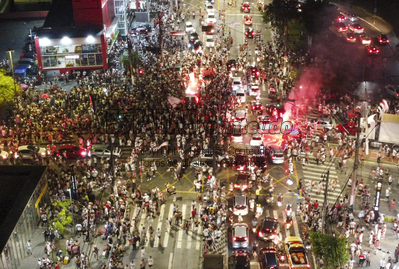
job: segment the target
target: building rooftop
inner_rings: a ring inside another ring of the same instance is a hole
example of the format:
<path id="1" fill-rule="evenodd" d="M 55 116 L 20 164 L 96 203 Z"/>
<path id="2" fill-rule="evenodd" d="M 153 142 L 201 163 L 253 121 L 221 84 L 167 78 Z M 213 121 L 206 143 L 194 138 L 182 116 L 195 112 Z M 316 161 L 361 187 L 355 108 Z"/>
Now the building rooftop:
<path id="1" fill-rule="evenodd" d="M 17 223 L 44 173 L 47 167 L 45 166 L 0 166 L 0 202 L 1 206 L 0 213 L 0 253 L 2 252 Z"/>
<path id="2" fill-rule="evenodd" d="M 68 27 L 74 26 L 74 20 L 72 0 L 53 0 L 53 2 L 43 26 L 43 27 L 47 28 Z"/>

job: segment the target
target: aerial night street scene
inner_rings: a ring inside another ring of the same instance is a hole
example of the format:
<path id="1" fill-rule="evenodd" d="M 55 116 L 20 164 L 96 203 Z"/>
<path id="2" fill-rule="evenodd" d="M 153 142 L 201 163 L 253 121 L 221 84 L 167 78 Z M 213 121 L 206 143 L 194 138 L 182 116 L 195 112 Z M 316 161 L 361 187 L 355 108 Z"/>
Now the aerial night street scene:
<path id="1" fill-rule="evenodd" d="M 358 267 L 392 269 L 397 266 L 399 255 L 399 213 L 396 207 L 399 191 L 399 41 L 398 1 L 386 0 L 80 0 L 0 0 L 0 269 L 106 268 L 111 269 L 352 269 Z"/>

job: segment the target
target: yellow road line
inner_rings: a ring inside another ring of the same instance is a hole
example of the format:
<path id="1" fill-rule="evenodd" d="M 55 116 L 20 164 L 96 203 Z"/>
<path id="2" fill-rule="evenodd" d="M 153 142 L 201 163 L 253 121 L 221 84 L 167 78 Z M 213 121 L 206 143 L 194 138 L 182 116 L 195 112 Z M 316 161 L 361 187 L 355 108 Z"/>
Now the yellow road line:
<path id="1" fill-rule="evenodd" d="M 299 186 L 299 180 L 296 167 L 296 163 L 294 159 L 293 161 L 294 167 L 294 174 L 297 180 L 297 186 Z M 299 197 L 302 197 L 302 190 L 299 190 L 298 193 L 299 193 Z"/>

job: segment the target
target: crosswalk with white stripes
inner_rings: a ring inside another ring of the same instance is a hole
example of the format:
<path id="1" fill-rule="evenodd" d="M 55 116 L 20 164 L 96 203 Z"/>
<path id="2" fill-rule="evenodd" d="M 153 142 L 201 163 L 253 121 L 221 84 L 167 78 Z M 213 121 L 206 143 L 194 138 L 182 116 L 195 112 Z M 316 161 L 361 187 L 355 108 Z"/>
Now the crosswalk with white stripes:
<path id="1" fill-rule="evenodd" d="M 153 221 L 152 226 L 154 230 L 154 236 L 153 245 L 150 239 L 150 235 L 148 231 L 149 225 L 147 218 L 147 214 L 143 211 L 140 216 L 140 220 L 137 227 L 141 227 L 143 223 L 147 231 L 143 246 L 156 248 L 160 245 L 164 248 L 168 247 L 170 243 L 174 244 L 175 243 L 170 241 L 172 227 L 167 223 L 167 219 L 172 219 L 173 213 L 173 204 L 165 205 L 167 204 L 161 204 L 159 212 L 159 216 L 156 216 Z M 176 249 L 191 249 L 200 250 L 202 242 L 202 238 L 201 235 L 203 227 L 199 226 L 198 230 L 195 234 L 190 226 L 187 236 L 184 227 L 184 220 L 188 220 L 191 215 L 191 204 L 182 204 L 180 209 L 182 213 L 182 220 L 179 224 L 174 236 L 176 243 Z M 155 235 L 158 228 L 161 232 L 161 237 L 159 238 Z M 135 213 L 138 206 L 136 203 L 134 206 L 134 208 L 131 212 Z M 132 233 L 134 228 L 132 226 L 131 233 Z M 177 226 L 173 224 L 174 220 L 172 222 L 172 226 Z"/>
<path id="2" fill-rule="evenodd" d="M 302 162 L 305 189 L 312 200 L 317 200 L 320 204 L 324 201 L 324 197 L 326 180 L 327 171 L 329 171 L 329 186 L 327 196 L 327 200 L 329 204 L 334 204 L 337 200 L 342 199 L 341 194 L 341 186 L 337 176 L 342 172 L 336 170 L 335 161 L 329 162 L 328 155 L 324 164 L 320 160 L 318 165 L 315 157 L 311 152 L 309 155 L 309 164 L 305 164 Z M 313 132 L 311 139 L 312 141 L 316 140 L 316 136 L 320 136 L 323 128 L 315 128 Z M 317 119 L 318 117 L 317 113 L 312 112 L 308 114 L 308 120 Z M 319 187 L 319 182 L 322 181 L 321 187 Z M 318 140 L 321 142 L 321 139 Z M 304 157 L 304 154 L 301 156 Z"/>

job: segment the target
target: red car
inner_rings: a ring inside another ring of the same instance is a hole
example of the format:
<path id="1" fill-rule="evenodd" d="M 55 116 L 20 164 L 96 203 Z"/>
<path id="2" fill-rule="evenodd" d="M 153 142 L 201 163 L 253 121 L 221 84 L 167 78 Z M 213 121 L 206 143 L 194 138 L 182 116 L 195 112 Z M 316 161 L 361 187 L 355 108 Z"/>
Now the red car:
<path id="1" fill-rule="evenodd" d="M 244 25 L 246 25 L 251 26 L 253 23 L 252 17 L 248 15 L 247 14 L 244 18 Z"/>
<path id="2" fill-rule="evenodd" d="M 357 127 L 355 123 L 353 122 L 351 122 L 343 126 L 340 124 L 336 126 L 338 132 L 346 133 L 352 135 L 356 135 L 357 131 Z"/>
<path id="3" fill-rule="evenodd" d="M 88 155 L 88 153 L 86 149 L 82 147 L 77 146 L 75 145 L 68 144 L 64 145 L 60 145 L 57 152 L 57 156 L 61 156 L 66 159 L 75 159 L 86 158 Z"/>
<path id="4" fill-rule="evenodd" d="M 248 2 L 244 2 L 242 5 L 241 10 L 242 12 L 246 12 L 249 13 L 251 8 L 250 9 L 250 4 Z"/>

